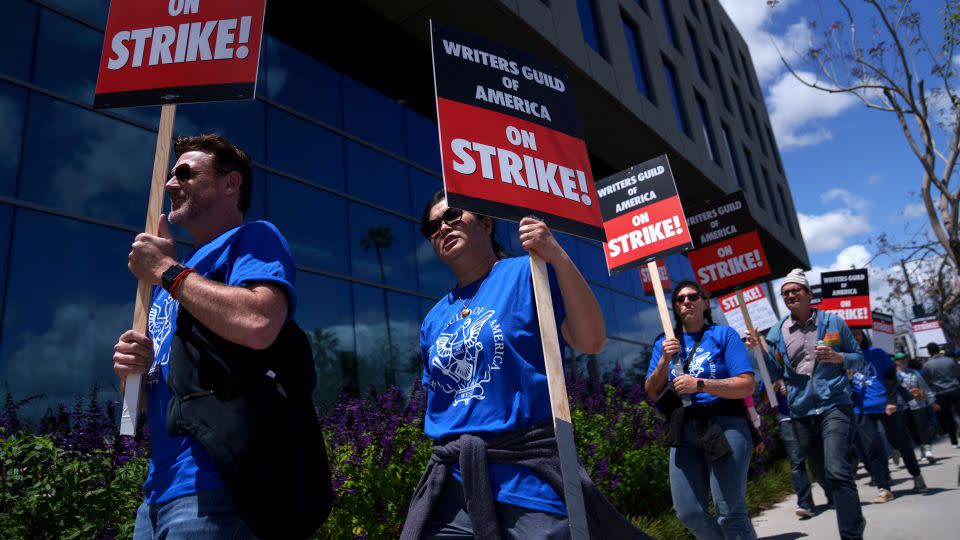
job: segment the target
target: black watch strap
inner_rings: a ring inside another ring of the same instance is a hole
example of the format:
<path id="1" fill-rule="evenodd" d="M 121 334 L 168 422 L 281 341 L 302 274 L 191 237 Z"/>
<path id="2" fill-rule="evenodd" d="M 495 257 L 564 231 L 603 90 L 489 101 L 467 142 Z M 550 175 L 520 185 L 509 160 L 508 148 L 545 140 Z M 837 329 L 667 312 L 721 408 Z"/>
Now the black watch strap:
<path id="1" fill-rule="evenodd" d="M 172 265 L 164 271 L 161 277 L 161 286 L 169 292 L 175 281 L 182 271 L 186 270 L 186 267 L 178 263 Z"/>

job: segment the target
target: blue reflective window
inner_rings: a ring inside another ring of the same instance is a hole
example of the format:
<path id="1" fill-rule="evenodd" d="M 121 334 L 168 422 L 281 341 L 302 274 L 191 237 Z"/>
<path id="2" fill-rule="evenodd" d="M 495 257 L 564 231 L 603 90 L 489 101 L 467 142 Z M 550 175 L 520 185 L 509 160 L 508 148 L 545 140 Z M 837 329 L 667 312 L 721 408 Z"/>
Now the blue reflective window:
<path id="1" fill-rule="evenodd" d="M 296 285 L 298 297 L 296 320 L 311 340 L 318 380 L 314 396 L 315 402 L 324 405 L 331 404 L 342 389 L 349 388 L 357 389 L 352 288 L 349 282 L 299 271 L 297 276 Z"/>
<path id="2" fill-rule="evenodd" d="M 28 116 L 30 120 L 25 136 L 21 172 L 20 197 L 36 203 L 138 227 L 143 226 L 149 191 L 157 134 L 109 118 L 88 110 L 34 93 L 29 99 Z"/>
<path id="3" fill-rule="evenodd" d="M 777 210 L 775 202 L 776 197 L 776 193 L 773 188 L 768 172 L 765 167 L 761 167 L 761 171 L 764 181 L 764 186 L 770 200 L 771 206 L 771 212 L 774 216 L 775 219 L 778 224 L 783 225 L 783 217 L 787 215 L 785 212 L 782 217 Z M 781 206 L 784 206 L 782 200 L 781 201 Z"/>
<path id="4" fill-rule="evenodd" d="M 338 127 L 343 127 L 343 116 L 341 98 L 341 75 L 321 62 L 272 36 L 264 35 L 265 50 L 263 54 L 266 59 L 266 84 L 263 90 L 269 99 L 274 100 L 316 119 Z"/>
<path id="5" fill-rule="evenodd" d="M 46 0 L 49 4 L 57 5 L 61 7 L 66 11 L 99 26 L 106 26 L 109 4 L 109 0 Z"/>
<path id="6" fill-rule="evenodd" d="M 253 178 L 251 204 L 244 217 L 246 221 L 252 221 L 266 219 L 267 187 L 267 175 L 262 169 L 253 168 Z"/>
<path id="7" fill-rule="evenodd" d="M 597 19 L 595 7 L 593 0 L 577 0 L 577 7 L 583 35 L 585 40 L 597 53 L 606 58 L 607 52 L 603 41 L 601 28 Z"/>
<path id="8" fill-rule="evenodd" d="M 748 148 L 744 145 L 743 147 L 744 157 L 746 161 L 751 180 L 751 184 L 753 188 L 754 196 L 761 208 L 766 209 L 766 203 L 764 199 L 759 179 L 758 178 L 753 160 L 752 154 Z"/>
<path id="9" fill-rule="evenodd" d="M 648 75 L 643 47 L 636 25 L 624 15 L 622 20 L 628 49 L 631 59 L 635 82 L 640 93 L 652 102 L 656 102 L 649 80 Z"/>
<path id="10" fill-rule="evenodd" d="M 254 100 L 244 100 L 178 105 L 176 110 L 175 131 L 180 134 L 219 133 L 225 136 L 233 143 L 246 152 L 256 162 L 263 162 L 265 155 L 265 114 L 263 102 Z"/>
<path id="11" fill-rule="evenodd" d="M 441 154 L 437 123 L 409 109 L 404 109 L 404 115 L 406 131 L 407 150 L 406 156 L 415 162 L 438 172 L 441 172 Z"/>
<path id="12" fill-rule="evenodd" d="M 406 214 L 412 214 L 407 170 L 408 166 L 381 153 L 347 140 L 346 149 L 347 192 L 375 204 Z"/>
<path id="13" fill-rule="evenodd" d="M 348 276 L 350 272 L 348 253 L 352 249 L 359 249 L 359 246 L 351 246 L 348 242 L 346 228 L 342 225 L 347 222 L 346 202 L 342 197 L 275 175 L 268 175 L 267 212 L 268 220 L 275 224 L 287 239 L 297 263 L 303 265 Z"/>
<path id="14" fill-rule="evenodd" d="M 691 135 L 686 110 L 680 93 L 682 88 L 678 80 L 675 69 L 666 59 L 663 59 L 664 74 L 670 91 L 675 114 L 675 118 L 679 129 L 690 138 Z"/>
<path id="15" fill-rule="evenodd" d="M 682 50 L 675 27 L 673 14 L 667 1 L 665 0 L 660 0 L 660 6 L 664 21 L 664 25 L 667 31 L 668 36 L 671 42 L 677 50 L 682 52 Z"/>
<path id="16" fill-rule="evenodd" d="M 643 339 L 642 326 L 639 319 L 638 306 L 637 300 L 630 296 L 614 293 L 612 295 L 614 310 L 618 320 L 619 332 L 618 336 L 627 339 L 639 341 Z"/>
<path id="17" fill-rule="evenodd" d="M 7 205 L 0 204 L 0 322 L 2 322 L 4 315 L 4 303 L 3 303 L 7 269 L 9 257 L 9 245 L 12 233 L 13 217 L 13 208 Z M 0 333 L 0 342 L 2 342 L 2 333 Z M 3 327 L 0 327 L 1 332 Z"/>
<path id="18" fill-rule="evenodd" d="M 404 133 L 403 109 L 396 101 L 357 81 L 345 76 L 343 78 L 344 124 L 347 131 L 362 139 L 399 155 L 405 155 L 406 148 Z"/>
<path id="19" fill-rule="evenodd" d="M 692 268 L 687 257 L 684 255 L 679 254 L 669 256 L 665 261 L 668 273 L 670 277 L 671 287 L 684 280 L 696 280 Z M 652 298 L 650 301 L 653 302 Z"/>
<path id="20" fill-rule="evenodd" d="M 688 34 L 698 69 L 701 79 L 709 85 L 709 80 L 700 47 L 699 41 L 695 30 L 688 22 L 687 27 Z"/>
<path id="21" fill-rule="evenodd" d="M 38 8 L 34 3 L 27 0 L 8 0 L 4 8 L 5 24 L 4 32 L 0 32 L 0 51 L 16 51 L 16 53 L 10 52 L 0 55 L 0 72 L 25 81 L 29 79 L 30 67 L 33 56 L 35 24 Z"/>
<path id="22" fill-rule="evenodd" d="M 0 82 L 0 195 L 14 196 L 16 192 L 17 173 L 20 157 L 24 124 L 24 115 L 26 111 L 26 100 L 27 92 L 19 87 Z"/>
<path id="23" fill-rule="evenodd" d="M 696 102 L 702 130 L 706 144 L 707 149 L 710 159 L 722 167 L 719 155 L 716 148 L 716 144 L 709 116 L 709 111 L 705 102 L 701 96 L 696 95 Z"/>
<path id="24" fill-rule="evenodd" d="M 363 285 L 353 284 L 353 301 L 355 309 L 354 333 L 357 341 L 357 375 L 359 388 L 364 391 L 369 385 L 381 390 L 386 387 L 388 381 L 396 381 L 397 355 L 391 356 L 390 338 L 387 334 L 387 314 L 389 310 L 389 297 L 387 291 L 378 287 L 370 287 Z"/>
<path id="25" fill-rule="evenodd" d="M 395 384 L 405 392 L 411 389 L 415 381 L 419 381 L 422 373 L 419 345 L 419 333 L 421 319 L 419 313 L 419 299 L 414 296 L 393 292 L 386 292 L 387 300 L 389 328 L 389 339 L 392 346 L 391 352 L 393 356 L 387 358 L 392 359 Z"/>
<path id="26" fill-rule="evenodd" d="M 349 240 L 353 277 L 376 283 L 385 283 L 392 286 L 413 290 L 417 288 L 416 265 L 416 252 L 414 246 L 414 236 L 415 224 L 410 221 L 376 210 L 361 204 L 349 203 Z"/>
<path id="27" fill-rule="evenodd" d="M 606 331 L 607 336 L 620 336 L 620 329 L 613 299 L 614 294 L 607 288 L 591 284 L 591 288 L 598 301 L 604 318 Z"/>
<path id="28" fill-rule="evenodd" d="M 39 34 L 36 50 L 36 63 L 33 76 L 33 82 L 42 87 L 84 103 L 92 105 L 103 41 L 102 33 L 48 10 L 42 10 L 40 15 Z"/>
<path id="29" fill-rule="evenodd" d="M 298 177 L 342 191 L 345 191 L 345 179 L 342 138 L 326 129 L 275 108 L 267 106 L 267 154 L 266 161 L 269 166 Z"/>
<path id="30" fill-rule="evenodd" d="M 742 172 L 739 161 L 734 152 L 735 148 L 730 130 L 725 124 L 721 124 L 721 130 L 723 137 L 724 145 L 728 159 L 731 162 L 737 183 L 741 189 L 744 189 L 745 185 Z"/>
<path id="31" fill-rule="evenodd" d="M 594 282 L 606 285 L 610 284 L 610 277 L 606 266 L 605 259 L 602 249 L 599 244 L 595 244 L 578 238 L 577 243 L 579 260 L 581 264 L 580 269 L 585 278 Z"/>
<path id="32" fill-rule="evenodd" d="M 31 403 L 26 413 L 38 415 L 49 405 L 71 402 L 96 384 L 100 385 L 100 399 L 116 399 L 117 380 L 112 370 L 112 348 L 120 334 L 131 326 L 137 282 L 124 265 L 134 235 L 128 233 L 25 210 L 17 210 L 9 269 L 9 279 L 0 347 L 0 384 L 7 383 L 19 398 L 43 393 L 44 398 Z M 51 246 L 56 246 L 56 264 L 49 264 Z M 84 240 L 64 242 L 64 238 Z"/>

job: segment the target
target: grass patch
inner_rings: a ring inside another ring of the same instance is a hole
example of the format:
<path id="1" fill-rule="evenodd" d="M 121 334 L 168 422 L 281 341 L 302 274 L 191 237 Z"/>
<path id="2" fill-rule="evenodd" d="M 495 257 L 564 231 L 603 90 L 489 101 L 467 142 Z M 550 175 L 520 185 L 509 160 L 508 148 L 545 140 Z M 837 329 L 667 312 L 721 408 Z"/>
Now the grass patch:
<path id="1" fill-rule="evenodd" d="M 769 464 L 767 470 L 759 476 L 749 479 L 747 485 L 747 502 L 749 514 L 752 517 L 780 502 L 793 491 L 789 462 L 785 459 L 780 459 Z M 632 518 L 633 522 L 650 535 L 660 540 L 693 540 L 694 536 L 688 532 L 673 512 L 655 517 L 648 517 L 644 516 Z M 711 502 L 711 513 L 713 511 Z"/>

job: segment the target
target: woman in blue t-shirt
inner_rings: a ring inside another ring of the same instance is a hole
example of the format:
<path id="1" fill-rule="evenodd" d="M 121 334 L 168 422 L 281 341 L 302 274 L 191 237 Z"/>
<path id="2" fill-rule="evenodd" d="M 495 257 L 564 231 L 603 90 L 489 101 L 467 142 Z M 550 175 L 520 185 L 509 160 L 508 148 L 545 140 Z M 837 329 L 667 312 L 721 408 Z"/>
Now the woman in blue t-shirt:
<path id="1" fill-rule="evenodd" d="M 678 518 L 699 539 L 755 539 L 756 535 L 749 518 L 746 502 L 746 482 L 753 446 L 744 400 L 755 388 L 754 373 L 745 347 L 734 328 L 713 324 L 708 293 L 697 282 L 681 281 L 671 296 L 676 325 L 676 338 L 666 339 L 662 333 L 655 342 L 645 384 L 648 396 L 659 396 L 669 382 L 678 395 L 690 398 L 690 406 L 676 408 L 670 419 L 670 477 L 672 498 Z M 712 493 L 717 513 L 715 519 L 708 510 L 708 492 Z M 683 367 L 683 374 L 675 375 L 677 364 Z"/>
<path id="2" fill-rule="evenodd" d="M 452 270 L 457 283 L 425 316 L 419 336 L 423 370 L 422 383 L 428 391 L 424 433 L 436 441 L 433 455 L 412 500 L 401 538 L 407 540 L 442 537 L 569 538 L 562 488 L 540 332 L 534 298 L 529 257 L 508 258 L 494 238 L 494 219 L 448 206 L 443 191 L 438 191 L 424 209 L 420 228 L 439 258 Z M 560 346 L 567 344 L 584 353 L 598 354 L 606 341 L 604 321 L 598 302 L 579 271 L 543 222 L 527 217 L 520 222 L 519 233 L 522 248 L 541 257 L 548 265 L 548 276 Z M 600 496 L 591 482 L 582 482 L 591 537 L 638 538 L 645 537 Z"/>

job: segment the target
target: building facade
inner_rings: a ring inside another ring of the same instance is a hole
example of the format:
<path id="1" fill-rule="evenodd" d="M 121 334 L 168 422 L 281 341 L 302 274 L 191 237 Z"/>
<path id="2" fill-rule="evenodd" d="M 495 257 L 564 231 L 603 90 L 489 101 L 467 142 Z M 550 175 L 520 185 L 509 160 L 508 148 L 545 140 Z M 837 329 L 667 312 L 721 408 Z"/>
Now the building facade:
<path id="1" fill-rule="evenodd" d="M 473 2 L 335 2 L 322 17 L 304 16 L 292 2 L 269 3 L 256 100 L 178 106 L 174 133 L 221 132 L 250 153 L 255 163 L 254 199 L 247 219 L 269 219 L 286 235 L 297 261 L 298 321 L 314 340 L 318 377 L 317 402 L 329 403 L 340 391 L 413 384 L 421 374 L 417 333 L 422 316 L 455 282 L 417 229 L 423 205 L 442 184 L 426 22 L 431 17 L 564 64 L 571 73 L 596 179 L 662 153 L 669 153 L 682 197 L 699 201 L 744 188 L 775 269 L 806 265 L 806 255 L 760 90 L 744 43 L 715 0 L 480 0 Z M 132 320 L 136 283 L 125 267 L 131 241 L 143 227 L 160 108 L 154 107 L 94 111 L 91 107 L 108 6 L 107 0 L 7 0 L 8 30 L 0 35 L 0 263 L 0 380 L 17 400 L 43 393 L 26 408 L 38 414 L 50 404 L 70 403 L 96 384 L 104 399 L 116 399 L 117 381 L 112 372 L 112 345 Z M 605 318 L 609 345 L 593 358 L 567 351 L 570 369 L 595 376 L 618 365 L 634 377 L 645 371 L 653 338 L 660 332 L 655 303 L 643 291 L 637 271 L 608 276 L 599 243 L 557 235 L 598 296 Z M 500 222 L 497 236 L 510 251 L 521 253 L 514 223 Z M 693 277 L 685 256 L 666 260 L 672 281 Z M 182 255 L 192 247 L 182 240 Z"/>

